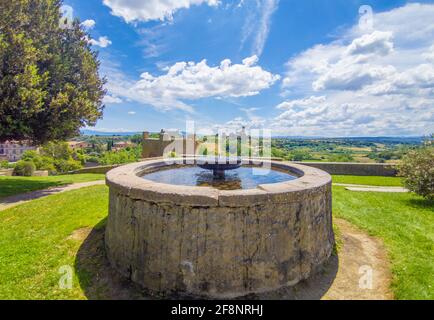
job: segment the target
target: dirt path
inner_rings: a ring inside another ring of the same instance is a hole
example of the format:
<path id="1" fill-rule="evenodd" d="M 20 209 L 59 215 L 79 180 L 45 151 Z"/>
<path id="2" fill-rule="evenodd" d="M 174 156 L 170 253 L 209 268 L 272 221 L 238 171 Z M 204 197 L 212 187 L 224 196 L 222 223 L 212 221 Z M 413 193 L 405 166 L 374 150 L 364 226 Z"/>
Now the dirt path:
<path id="1" fill-rule="evenodd" d="M 345 189 L 350 191 L 363 192 L 376 192 L 395 193 L 408 193 L 409 191 L 408 189 L 400 187 L 346 187 Z"/>
<path id="2" fill-rule="evenodd" d="M 383 244 L 379 239 L 374 238 L 359 230 L 344 220 L 339 219 L 335 219 L 335 223 L 338 227 L 340 231 L 343 243 L 339 253 L 339 266 L 337 274 L 332 285 L 322 298 L 337 300 L 343 299 L 362 300 L 368 299 L 375 300 L 394 299 L 390 290 L 391 276 L 388 256 Z M 372 275 L 372 287 L 369 289 L 369 276 Z"/>
<path id="3" fill-rule="evenodd" d="M 345 189 L 350 191 L 367 192 L 378 192 L 399 193 L 405 193 L 409 192 L 409 190 L 403 187 L 389 186 L 375 186 L 365 185 L 349 184 L 337 183 L 333 183 L 334 186 L 341 186 L 346 187 Z"/>
<path id="4" fill-rule="evenodd" d="M 48 196 L 50 195 L 64 192 L 78 189 L 90 186 L 106 184 L 104 180 L 94 181 L 88 182 L 71 184 L 63 186 L 54 187 L 46 189 L 34 191 L 22 194 L 20 194 L 0 199 L 0 211 L 22 204 L 26 202 Z"/>
<path id="5" fill-rule="evenodd" d="M 256 299 L 281 299 L 314 300 L 318 299 L 329 300 L 383 300 L 394 299 L 390 289 L 391 276 L 389 266 L 389 262 L 386 251 L 381 241 L 370 236 L 354 227 L 349 223 L 344 220 L 336 219 L 333 221 L 338 227 L 340 231 L 342 244 L 337 256 L 333 255 L 327 265 L 317 274 L 309 279 L 298 284 L 294 287 L 284 288 L 272 293 L 256 295 Z"/>

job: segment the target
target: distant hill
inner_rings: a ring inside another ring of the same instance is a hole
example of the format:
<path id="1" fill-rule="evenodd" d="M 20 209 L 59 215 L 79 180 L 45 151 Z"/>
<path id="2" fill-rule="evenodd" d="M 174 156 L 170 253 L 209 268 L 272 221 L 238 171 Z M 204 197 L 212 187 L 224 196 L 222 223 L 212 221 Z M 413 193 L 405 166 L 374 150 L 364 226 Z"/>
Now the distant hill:
<path id="1" fill-rule="evenodd" d="M 82 135 L 97 136 L 130 136 L 138 134 L 142 134 L 142 132 L 106 132 L 93 130 L 89 130 L 85 129 L 80 131 Z"/>
<path id="2" fill-rule="evenodd" d="M 419 144 L 423 142 L 426 137 L 418 136 L 414 136 L 410 137 L 406 136 L 400 137 L 357 137 L 314 137 L 292 136 L 276 136 L 275 139 L 303 140 L 332 140 L 347 141 L 370 142 L 375 143 L 398 144 Z"/>

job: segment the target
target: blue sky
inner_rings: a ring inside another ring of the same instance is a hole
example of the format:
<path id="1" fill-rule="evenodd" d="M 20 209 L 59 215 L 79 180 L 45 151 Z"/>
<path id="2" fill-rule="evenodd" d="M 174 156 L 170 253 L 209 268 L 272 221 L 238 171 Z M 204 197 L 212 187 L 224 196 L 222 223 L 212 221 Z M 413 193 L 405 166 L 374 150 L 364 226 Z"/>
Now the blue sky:
<path id="1" fill-rule="evenodd" d="M 185 128 L 185 120 L 195 120 L 197 130 L 205 131 L 224 127 L 234 131 L 241 126 L 252 128 L 266 127 L 273 130 L 273 134 L 325 136 L 396 135 L 419 135 L 434 132 L 434 1 L 410 1 L 303 0 L 246 0 L 242 1 L 208 0 L 91 0 L 69 0 L 64 3 L 70 6 L 89 31 L 94 49 L 99 51 L 102 73 L 108 80 L 105 114 L 94 129 L 102 131 L 158 131 L 162 128 Z M 364 10 L 359 14 L 361 5 L 369 5 L 373 12 Z"/>

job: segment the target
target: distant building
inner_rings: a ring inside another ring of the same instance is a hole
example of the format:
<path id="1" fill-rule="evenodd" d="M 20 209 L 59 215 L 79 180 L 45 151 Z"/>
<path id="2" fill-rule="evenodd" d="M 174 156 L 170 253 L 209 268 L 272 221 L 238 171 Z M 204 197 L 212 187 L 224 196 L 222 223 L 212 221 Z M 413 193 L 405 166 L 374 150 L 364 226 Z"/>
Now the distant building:
<path id="1" fill-rule="evenodd" d="M 11 162 L 14 162 L 20 160 L 24 152 L 28 151 L 29 150 L 37 150 L 37 147 L 33 146 L 27 141 L 7 141 L 0 143 L 0 160 L 7 160 Z"/>
<path id="2" fill-rule="evenodd" d="M 69 141 L 68 144 L 71 149 L 75 151 L 76 150 L 89 148 L 92 145 L 88 143 L 83 141 Z"/>
<path id="3" fill-rule="evenodd" d="M 128 147 L 133 147 L 136 145 L 133 143 L 128 141 L 124 141 L 122 142 L 117 142 L 113 144 L 112 151 L 117 151 L 122 150 Z"/>
<path id="4" fill-rule="evenodd" d="M 196 140 L 196 136 L 194 135 L 186 137 L 182 136 L 178 136 L 167 133 L 162 129 L 159 135 L 159 138 L 151 138 L 149 132 L 143 132 L 142 153 L 142 157 L 147 158 L 167 156 L 172 152 L 176 152 L 177 156 L 188 155 L 195 155 L 200 143 L 200 142 Z"/>

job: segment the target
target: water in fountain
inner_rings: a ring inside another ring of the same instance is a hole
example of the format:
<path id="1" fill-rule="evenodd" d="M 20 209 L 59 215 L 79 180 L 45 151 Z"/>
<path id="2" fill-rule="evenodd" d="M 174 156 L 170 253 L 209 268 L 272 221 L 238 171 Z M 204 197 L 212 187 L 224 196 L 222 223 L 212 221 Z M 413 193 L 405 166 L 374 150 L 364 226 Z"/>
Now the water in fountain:
<path id="1" fill-rule="evenodd" d="M 161 183 L 190 186 L 203 186 L 212 187 L 223 190 L 250 189 L 255 188 L 261 184 L 269 184 L 292 180 L 298 178 L 288 173 L 269 168 L 263 168 L 243 166 L 241 157 L 239 155 L 235 156 L 230 156 L 226 155 L 227 149 L 224 156 L 220 155 L 210 156 L 202 156 L 196 157 L 196 166 L 169 167 L 162 170 L 145 174 L 142 178 Z M 241 139 L 237 136 L 237 154 L 241 147 Z M 218 150 L 218 136 L 216 136 L 216 150 Z M 230 144 L 226 143 L 227 147 Z"/>

